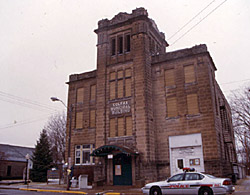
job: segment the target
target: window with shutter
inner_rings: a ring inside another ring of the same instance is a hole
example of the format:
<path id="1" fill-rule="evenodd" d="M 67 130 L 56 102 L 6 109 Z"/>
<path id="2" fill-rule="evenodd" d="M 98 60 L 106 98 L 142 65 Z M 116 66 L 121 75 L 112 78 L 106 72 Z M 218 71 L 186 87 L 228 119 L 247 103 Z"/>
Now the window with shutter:
<path id="1" fill-rule="evenodd" d="M 166 99 L 167 109 L 167 117 L 174 117 L 178 116 L 177 106 L 177 102 L 176 97 L 169 97 Z"/>
<path id="2" fill-rule="evenodd" d="M 83 128 L 83 112 L 77 112 L 76 115 L 76 127 L 74 128 L 79 129 Z"/>
<path id="3" fill-rule="evenodd" d="M 115 118 L 111 118 L 113 119 L 110 119 L 110 137 L 116 137 L 116 122 Z"/>
<path id="4" fill-rule="evenodd" d="M 165 86 L 174 86 L 175 84 L 175 80 L 174 69 L 168 69 L 170 70 L 165 70 Z"/>
<path id="5" fill-rule="evenodd" d="M 188 114 L 192 115 L 200 113 L 199 112 L 198 102 L 198 98 L 197 94 L 191 94 L 187 95 L 187 100 Z"/>
<path id="6" fill-rule="evenodd" d="M 187 65 L 189 66 L 184 66 L 185 83 L 190 83 L 195 82 L 195 74 L 194 65 Z"/>

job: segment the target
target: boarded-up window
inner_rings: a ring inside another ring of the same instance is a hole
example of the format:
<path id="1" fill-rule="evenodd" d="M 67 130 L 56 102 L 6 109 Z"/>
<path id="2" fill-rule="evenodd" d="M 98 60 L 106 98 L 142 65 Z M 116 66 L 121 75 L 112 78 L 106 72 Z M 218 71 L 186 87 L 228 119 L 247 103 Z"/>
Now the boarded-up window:
<path id="1" fill-rule="evenodd" d="M 77 91 L 77 103 L 82 103 L 83 102 L 84 92 L 84 88 L 78 88 Z"/>
<path id="2" fill-rule="evenodd" d="M 167 107 L 167 117 L 176 117 L 178 115 L 177 106 L 177 102 L 176 97 L 168 97 L 166 101 Z"/>
<path id="3" fill-rule="evenodd" d="M 91 110 L 90 113 L 90 127 L 92 128 L 96 126 L 96 111 L 95 110 Z"/>
<path id="4" fill-rule="evenodd" d="M 83 128 L 83 112 L 77 112 L 76 115 L 76 127 L 74 128 L 79 129 Z"/>
<path id="5" fill-rule="evenodd" d="M 96 97 L 96 85 L 92 85 L 90 88 L 90 99 L 91 101 L 95 101 Z"/>
<path id="6" fill-rule="evenodd" d="M 117 83 L 115 81 L 111 81 L 113 82 L 110 82 L 110 100 L 117 98 L 115 97 L 116 95 L 115 85 Z"/>
<path id="7" fill-rule="evenodd" d="M 124 136 L 124 118 L 122 117 L 120 118 L 118 118 L 118 136 Z"/>
<path id="8" fill-rule="evenodd" d="M 174 69 L 168 69 L 170 70 L 165 70 L 165 86 L 171 86 L 175 85 L 175 80 Z"/>
<path id="9" fill-rule="evenodd" d="M 123 70 L 118 71 L 118 75 L 117 73 L 118 79 L 122 79 L 123 77 Z"/>
<path id="10" fill-rule="evenodd" d="M 125 77 L 131 77 L 131 69 L 126 69 L 125 72 Z"/>
<path id="11" fill-rule="evenodd" d="M 130 116 L 128 117 L 126 117 L 126 134 L 127 136 L 131 136 L 132 134 L 132 117 Z"/>
<path id="12" fill-rule="evenodd" d="M 130 97 L 131 95 L 131 78 L 126 78 L 125 81 L 125 95 L 126 97 Z"/>
<path id="13" fill-rule="evenodd" d="M 110 119 L 110 137 L 115 137 L 116 135 L 116 122 L 115 118 L 111 118 L 113 119 Z"/>
<path id="14" fill-rule="evenodd" d="M 116 74 L 117 73 L 113 72 L 111 73 L 110 74 L 110 80 L 115 80 L 116 78 Z"/>
<path id="15" fill-rule="evenodd" d="M 197 94 L 191 94 L 187 95 L 187 100 L 188 114 L 192 115 L 193 114 L 197 114 L 199 113 L 198 100 Z"/>
<path id="16" fill-rule="evenodd" d="M 123 96 L 123 80 L 118 80 L 118 91 L 117 92 L 118 98 L 122 98 Z"/>
<path id="17" fill-rule="evenodd" d="M 195 74 L 194 65 L 187 65 L 189 66 L 184 66 L 185 83 L 190 83 L 195 82 Z"/>

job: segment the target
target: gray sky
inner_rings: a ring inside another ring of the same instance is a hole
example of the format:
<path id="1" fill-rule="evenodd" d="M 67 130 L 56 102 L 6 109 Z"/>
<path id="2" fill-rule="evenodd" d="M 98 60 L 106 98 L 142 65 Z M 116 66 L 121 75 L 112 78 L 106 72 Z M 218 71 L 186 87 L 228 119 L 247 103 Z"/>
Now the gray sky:
<path id="1" fill-rule="evenodd" d="M 248 65 L 250 50 L 250 27 L 249 23 L 250 17 L 249 0 L 160 0 L 71 0 L 0 0 L 0 71 L 1 75 L 0 82 L 0 143 L 6 143 L 15 145 L 34 146 L 42 129 L 50 116 L 54 113 L 64 111 L 64 106 L 58 102 L 51 102 L 50 97 L 55 96 L 67 103 L 67 87 L 66 82 L 70 74 L 83 72 L 92 70 L 96 68 L 96 46 L 97 38 L 93 30 L 97 28 L 97 21 L 106 18 L 110 19 L 121 11 L 130 13 L 137 7 L 143 7 L 148 10 L 149 15 L 156 23 L 160 31 L 164 32 L 167 40 L 170 44 L 166 51 L 172 51 L 189 47 L 200 44 L 206 44 L 218 70 L 216 74 L 216 78 L 226 96 L 232 91 L 250 84 L 250 69 Z M 180 33 L 174 34 L 184 26 Z M 194 17 L 193 21 L 187 23 Z"/>

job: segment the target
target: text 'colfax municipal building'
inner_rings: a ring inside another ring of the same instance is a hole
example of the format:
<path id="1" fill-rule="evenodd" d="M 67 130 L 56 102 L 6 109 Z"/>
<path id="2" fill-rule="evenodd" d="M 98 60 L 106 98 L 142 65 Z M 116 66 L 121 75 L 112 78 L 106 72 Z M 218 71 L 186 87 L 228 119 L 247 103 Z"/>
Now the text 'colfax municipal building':
<path id="1" fill-rule="evenodd" d="M 216 67 L 205 45 L 199 45 L 191 48 L 170 52 L 165 51 L 168 44 L 163 33 L 159 31 L 154 21 L 148 17 L 147 11 L 143 8 L 138 8 L 129 13 L 120 13 L 110 20 L 106 19 L 98 21 L 98 27 L 95 31 L 98 37 L 97 50 L 97 69 L 90 72 L 70 75 L 69 83 L 68 104 L 72 109 L 72 119 L 68 118 L 67 131 L 67 136 L 70 152 L 70 163 L 74 168 L 74 175 L 88 174 L 88 180 L 94 184 L 117 185 L 141 185 L 146 182 L 165 179 L 171 175 L 182 171 L 182 167 L 194 167 L 197 171 L 210 173 L 219 176 L 226 176 L 232 173 L 236 157 L 234 137 L 231 118 L 230 108 L 215 79 Z"/>

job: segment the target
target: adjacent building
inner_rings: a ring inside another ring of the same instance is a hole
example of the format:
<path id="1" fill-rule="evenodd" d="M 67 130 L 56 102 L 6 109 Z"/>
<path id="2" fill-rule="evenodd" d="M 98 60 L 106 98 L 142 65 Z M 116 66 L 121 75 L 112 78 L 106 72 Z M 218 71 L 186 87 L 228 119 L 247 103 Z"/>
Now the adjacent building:
<path id="1" fill-rule="evenodd" d="M 33 154 L 34 148 L 17 146 L 5 144 L 0 144 L 0 178 L 3 179 L 25 179 L 26 169 L 27 165 L 28 166 L 28 170 L 31 169 L 33 164 L 30 158 Z"/>
<path id="2" fill-rule="evenodd" d="M 68 95 L 68 104 L 70 111 L 67 127 L 67 136 L 70 152 L 70 158 L 65 157 L 74 168 L 74 175 L 88 174 L 90 182 L 97 184 L 114 185 L 141 185 L 146 182 L 159 180 L 182 171 L 182 167 L 194 167 L 197 171 L 206 172 L 218 176 L 227 176 L 233 173 L 233 168 L 236 158 L 234 135 L 231 118 L 230 108 L 215 78 L 216 67 L 211 56 L 208 51 L 206 45 L 198 45 L 191 48 L 170 52 L 166 52 L 167 42 L 163 33 L 159 31 L 154 21 L 148 17 L 147 11 L 143 8 L 138 8 L 129 13 L 119 13 L 110 20 L 106 19 L 98 21 L 98 27 L 95 31 L 98 37 L 97 48 L 97 69 L 93 71 L 70 75 L 68 83 L 69 88 Z"/>

